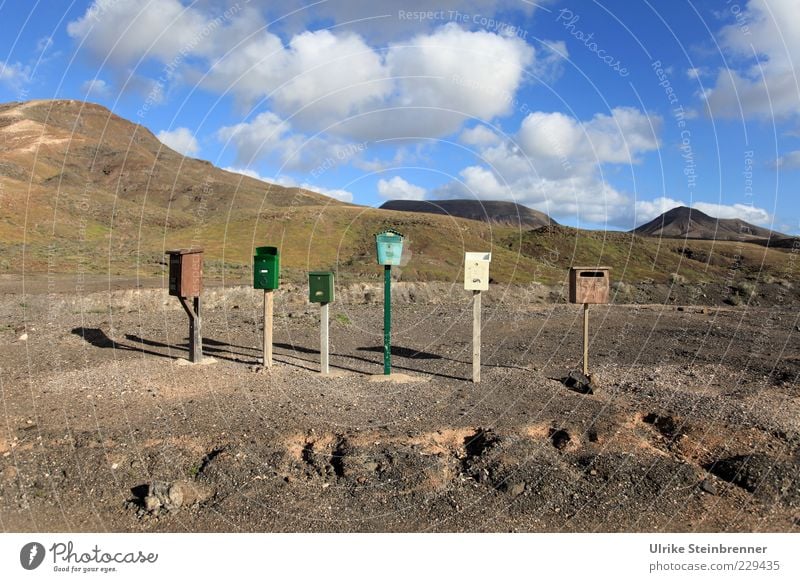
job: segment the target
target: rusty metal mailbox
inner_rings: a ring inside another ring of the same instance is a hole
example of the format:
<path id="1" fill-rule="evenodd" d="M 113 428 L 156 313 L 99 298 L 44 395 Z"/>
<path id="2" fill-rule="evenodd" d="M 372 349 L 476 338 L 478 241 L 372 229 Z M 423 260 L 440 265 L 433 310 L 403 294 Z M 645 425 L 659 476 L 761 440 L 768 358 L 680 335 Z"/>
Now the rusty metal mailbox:
<path id="1" fill-rule="evenodd" d="M 572 303 L 583 304 L 606 304 L 609 302 L 610 286 L 610 267 L 572 267 L 570 271 L 569 280 L 569 300 Z"/>
<path id="2" fill-rule="evenodd" d="M 203 268 L 203 249 L 178 249 L 165 252 L 169 257 L 169 295 L 183 297 L 200 297 L 202 290 Z"/>

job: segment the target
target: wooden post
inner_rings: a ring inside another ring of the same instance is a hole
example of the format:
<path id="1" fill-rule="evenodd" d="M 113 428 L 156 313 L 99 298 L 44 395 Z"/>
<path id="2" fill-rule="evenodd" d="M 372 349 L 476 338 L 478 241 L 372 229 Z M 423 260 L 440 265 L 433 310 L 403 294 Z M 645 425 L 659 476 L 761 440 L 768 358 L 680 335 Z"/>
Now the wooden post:
<path id="1" fill-rule="evenodd" d="M 273 328 L 273 290 L 268 290 L 264 289 L 264 299 L 263 336 L 263 366 L 266 368 L 272 368 Z"/>
<path id="2" fill-rule="evenodd" d="M 320 352 L 321 374 L 325 375 L 329 374 L 329 303 L 321 303 L 320 332 Z"/>
<path id="3" fill-rule="evenodd" d="M 473 377 L 473 383 L 480 383 L 481 356 L 481 290 L 474 290 L 473 293 Z"/>
<path id="4" fill-rule="evenodd" d="M 583 311 L 584 315 L 583 320 L 583 374 L 588 377 L 589 373 L 588 364 L 589 338 L 589 304 L 585 303 L 583 305 L 584 309 Z"/>
<path id="5" fill-rule="evenodd" d="M 199 363 L 203 360 L 200 307 L 200 297 L 193 297 L 193 307 L 189 304 L 186 297 L 178 296 L 179 301 L 187 314 L 189 318 L 189 360 L 193 363 Z"/>

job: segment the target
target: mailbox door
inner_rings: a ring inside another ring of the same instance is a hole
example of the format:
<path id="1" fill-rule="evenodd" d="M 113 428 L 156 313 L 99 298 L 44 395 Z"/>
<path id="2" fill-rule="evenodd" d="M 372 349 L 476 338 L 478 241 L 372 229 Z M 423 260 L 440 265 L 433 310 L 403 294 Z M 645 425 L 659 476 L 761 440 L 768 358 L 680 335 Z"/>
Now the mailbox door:
<path id="1" fill-rule="evenodd" d="M 274 290 L 279 288 L 279 258 L 275 255 L 266 255 L 258 256 L 254 256 L 254 287 L 257 289 Z"/>
<path id="2" fill-rule="evenodd" d="M 400 265 L 402 255 L 403 243 L 403 239 L 398 235 L 378 235 L 376 239 L 378 263 L 382 265 Z"/>
<path id="3" fill-rule="evenodd" d="M 465 263 L 465 276 L 464 285 L 466 290 L 474 290 L 483 291 L 489 289 L 489 262 L 481 260 L 477 261 L 468 259 Z"/>
<path id="4" fill-rule="evenodd" d="M 169 295 L 179 296 L 181 291 L 181 255 L 175 254 L 171 254 L 169 257 Z"/>
<path id="5" fill-rule="evenodd" d="M 579 270 L 574 273 L 574 284 L 571 280 L 576 303 L 599 304 L 603 304 L 608 303 L 609 295 L 609 278 L 607 270 Z"/>
<path id="6" fill-rule="evenodd" d="M 313 303 L 330 303 L 334 301 L 334 277 L 333 273 L 325 272 L 309 273 L 309 301 Z"/>
<path id="7" fill-rule="evenodd" d="M 202 289 L 202 254 L 199 253 L 181 254 L 181 275 L 180 294 L 185 297 L 200 297 Z"/>

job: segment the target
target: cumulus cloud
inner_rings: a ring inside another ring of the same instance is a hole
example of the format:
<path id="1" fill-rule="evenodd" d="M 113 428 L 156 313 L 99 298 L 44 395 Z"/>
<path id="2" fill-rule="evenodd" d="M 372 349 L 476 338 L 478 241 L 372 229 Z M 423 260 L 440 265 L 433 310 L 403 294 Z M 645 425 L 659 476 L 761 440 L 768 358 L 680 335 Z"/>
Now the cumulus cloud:
<path id="1" fill-rule="evenodd" d="M 370 44 L 357 28 L 345 26 L 322 30 L 296 30 L 287 34 L 281 25 L 268 24 L 265 15 L 276 9 L 276 3 L 255 2 L 231 7 L 224 13 L 218 3 L 184 3 L 179 0 L 151 0 L 145 4 L 134 0 L 95 0 L 82 17 L 69 23 L 67 32 L 87 51 L 123 70 L 147 61 L 163 63 L 169 81 L 181 78 L 196 82 L 210 91 L 233 94 L 243 105 L 266 101 L 268 109 L 298 130 L 311 134 L 322 132 L 353 140 L 439 137 L 457 132 L 467 119 L 488 120 L 511 113 L 515 95 L 528 75 L 543 77 L 557 70 L 567 53 L 563 42 L 533 46 L 492 19 L 493 11 L 514 4 L 509 0 L 444 0 L 453 10 L 471 6 L 483 19 L 452 22 L 442 18 L 429 22 L 411 21 L 406 34 L 380 45 Z M 347 1 L 336 3 L 335 21 L 350 9 L 364 15 L 364 5 Z M 395 8 L 377 6 L 382 14 L 400 20 Z M 402 8 L 410 13 L 416 0 Z"/>
<path id="2" fill-rule="evenodd" d="M 635 218 L 634 202 L 630 197 L 612 187 L 602 179 L 601 167 L 606 164 L 630 164 L 639 162 L 641 156 L 660 147 L 659 136 L 662 120 L 633 108 L 621 107 L 611 110 L 609 114 L 598 114 L 584 122 L 558 112 L 533 112 L 524 118 L 517 133 L 510 139 L 482 148 L 481 155 L 485 165 L 474 165 L 461 170 L 459 181 L 454 181 L 438 189 L 434 195 L 452 198 L 469 197 L 513 200 L 563 218 L 598 224 L 606 223 L 629 226 Z"/>
<path id="3" fill-rule="evenodd" d="M 500 143 L 501 139 L 497 133 L 485 125 L 477 125 L 477 126 L 463 130 L 458 138 L 463 144 L 481 146 L 494 145 Z"/>
<path id="4" fill-rule="evenodd" d="M 715 218 L 728 219 L 737 218 L 758 225 L 768 225 L 771 221 L 771 215 L 764 209 L 738 203 L 730 205 L 696 202 L 691 206 Z"/>
<path id="5" fill-rule="evenodd" d="M 104 80 L 98 79 L 92 79 L 84 82 L 81 86 L 80 90 L 88 96 L 97 97 L 107 97 L 110 93 L 110 87 Z"/>
<path id="6" fill-rule="evenodd" d="M 193 156 L 197 154 L 200 148 L 197 140 L 192 131 L 187 128 L 180 127 L 170 131 L 163 130 L 157 134 L 158 139 L 167 146 L 179 153 L 186 156 Z"/>
<path id="7" fill-rule="evenodd" d="M 232 143 L 237 153 L 237 161 L 247 165 L 258 159 L 276 155 L 283 165 L 292 167 L 298 165 L 303 144 L 305 140 L 303 136 L 292 133 L 291 126 L 272 112 L 264 112 L 255 117 L 252 122 L 244 122 L 231 126 L 222 127 L 218 132 L 218 137 L 223 141 Z"/>
<path id="8" fill-rule="evenodd" d="M 327 30 L 297 34 L 285 47 L 277 36 L 267 32 L 258 33 L 217 61 L 202 82 L 208 88 L 218 91 L 229 90 L 243 100 L 268 99 L 274 111 L 305 131 L 321 131 L 358 140 L 404 137 L 415 138 L 442 136 L 456 132 L 467 119 L 488 120 L 510 112 L 515 94 L 523 81 L 524 73 L 535 61 L 536 51 L 521 39 L 483 31 L 468 31 L 454 24 L 448 24 L 428 34 L 419 34 L 406 42 L 390 44 L 383 52 L 371 47 L 361 38 L 351 33 L 335 34 Z"/>
<path id="9" fill-rule="evenodd" d="M 399 176 L 395 176 L 389 180 L 381 179 L 377 183 L 378 192 L 381 197 L 386 199 L 403 200 L 421 200 L 425 198 L 426 193 L 426 189 L 412 184 L 408 182 Z"/>
<path id="10" fill-rule="evenodd" d="M 800 93 L 795 68 L 800 59 L 800 20 L 796 18 L 797 6 L 796 0 L 749 0 L 737 21 L 725 26 L 719 34 L 721 46 L 731 54 L 734 62 L 739 61 L 747 64 L 737 69 L 719 71 L 714 86 L 704 94 L 711 113 L 727 117 L 740 117 L 783 118 L 796 117 L 800 108 Z"/>
<path id="11" fill-rule="evenodd" d="M 131 64 L 144 56 L 169 61 L 191 46 L 195 46 L 209 20 L 201 11 L 191 6 L 185 6 L 178 0 L 153 0 L 146 2 L 135 0 L 95 0 L 82 17 L 68 24 L 67 31 L 70 36 L 81 42 L 81 46 L 99 58 L 118 64 Z"/>
<path id="12" fill-rule="evenodd" d="M 778 158 L 775 162 L 775 166 L 780 169 L 789 170 L 795 170 L 800 169 L 800 151 L 793 151 L 788 153 Z"/>
<path id="13" fill-rule="evenodd" d="M 30 69 L 18 62 L 13 64 L 0 60 L 0 81 L 13 87 L 17 87 L 22 84 L 27 83 L 30 79 Z"/>

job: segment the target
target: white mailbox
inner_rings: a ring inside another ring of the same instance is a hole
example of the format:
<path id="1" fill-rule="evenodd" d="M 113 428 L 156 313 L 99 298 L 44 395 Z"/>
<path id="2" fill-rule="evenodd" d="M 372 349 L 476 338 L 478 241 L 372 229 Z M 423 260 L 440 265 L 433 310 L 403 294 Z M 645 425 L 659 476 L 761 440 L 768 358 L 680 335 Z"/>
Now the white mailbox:
<path id="1" fill-rule="evenodd" d="M 481 252 L 465 252 L 464 285 L 465 290 L 481 291 L 489 289 L 489 266 L 491 259 L 491 253 Z"/>

